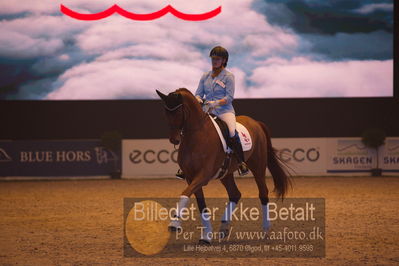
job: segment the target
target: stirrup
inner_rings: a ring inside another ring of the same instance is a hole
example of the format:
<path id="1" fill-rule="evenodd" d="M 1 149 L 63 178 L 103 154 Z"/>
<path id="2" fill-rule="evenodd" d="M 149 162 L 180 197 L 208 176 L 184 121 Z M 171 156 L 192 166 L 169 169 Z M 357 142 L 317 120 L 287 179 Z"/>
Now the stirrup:
<path id="1" fill-rule="evenodd" d="M 183 171 L 180 169 L 178 169 L 177 173 L 175 175 L 177 179 L 184 180 L 185 179 Z"/>
<path id="2" fill-rule="evenodd" d="M 239 175 L 242 176 L 247 175 L 249 172 L 249 170 L 245 162 L 243 162 L 239 164 L 238 169 Z"/>

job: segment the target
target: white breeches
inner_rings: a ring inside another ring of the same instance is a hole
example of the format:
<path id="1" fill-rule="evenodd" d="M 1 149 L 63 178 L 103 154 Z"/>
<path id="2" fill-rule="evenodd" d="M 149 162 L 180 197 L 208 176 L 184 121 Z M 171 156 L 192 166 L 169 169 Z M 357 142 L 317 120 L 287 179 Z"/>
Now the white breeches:
<path id="1" fill-rule="evenodd" d="M 218 117 L 226 123 L 229 129 L 229 133 L 230 137 L 233 137 L 235 135 L 236 125 L 236 117 L 234 113 L 232 113 L 228 112 L 230 113 L 225 113 L 218 116 Z"/>

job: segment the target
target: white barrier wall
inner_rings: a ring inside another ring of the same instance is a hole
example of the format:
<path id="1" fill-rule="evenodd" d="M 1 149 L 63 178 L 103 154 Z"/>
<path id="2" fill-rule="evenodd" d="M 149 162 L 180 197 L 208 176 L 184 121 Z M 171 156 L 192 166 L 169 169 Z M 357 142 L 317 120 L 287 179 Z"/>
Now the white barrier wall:
<path id="1" fill-rule="evenodd" d="M 177 156 L 178 151 L 174 149 L 174 146 L 166 139 L 151 139 L 149 140 L 123 140 L 122 145 L 122 176 L 127 178 L 136 177 L 155 177 L 172 176 L 178 171 Z"/>
<path id="2" fill-rule="evenodd" d="M 327 149 L 325 139 L 321 138 L 277 138 L 272 140 L 272 146 L 278 150 L 278 154 L 283 161 L 287 163 L 290 168 L 294 171 L 293 175 L 320 175 L 325 173 L 325 166 L 327 158 Z"/>
<path id="3" fill-rule="evenodd" d="M 327 173 L 357 173 L 368 172 L 372 168 L 375 163 L 376 159 L 376 152 L 372 150 L 368 149 L 364 146 L 359 138 L 348 138 L 344 139 L 328 139 L 327 141 L 328 151 L 329 149 L 327 164 Z"/>
<path id="4" fill-rule="evenodd" d="M 381 168 L 385 170 L 385 172 L 390 172 L 399 175 L 399 137 L 395 138 L 388 138 L 385 143 L 380 153 L 380 157 L 379 161 L 381 164 Z"/>
<path id="5" fill-rule="evenodd" d="M 294 171 L 294 175 L 308 175 L 312 176 L 329 175 L 369 175 L 369 170 L 376 166 L 376 155 L 375 151 L 365 148 L 361 142 L 360 138 L 276 138 L 271 140 L 273 145 L 277 150 L 279 155 Z M 124 178 L 159 177 L 169 177 L 174 176 L 178 168 L 177 161 L 177 152 L 167 139 L 149 139 L 147 140 L 123 140 L 122 155 L 122 175 Z M 387 138 L 385 146 L 382 146 L 379 151 L 379 165 L 383 170 L 383 175 L 399 175 L 399 138 Z"/>

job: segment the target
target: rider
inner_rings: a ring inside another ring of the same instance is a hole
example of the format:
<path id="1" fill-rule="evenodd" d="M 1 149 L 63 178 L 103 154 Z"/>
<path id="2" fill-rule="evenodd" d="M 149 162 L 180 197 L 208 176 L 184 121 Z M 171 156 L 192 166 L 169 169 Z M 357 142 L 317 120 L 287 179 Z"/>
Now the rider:
<path id="1" fill-rule="evenodd" d="M 234 98 L 235 84 L 234 75 L 225 69 L 228 61 L 229 55 L 226 49 L 220 46 L 216 46 L 211 50 L 210 54 L 212 65 L 212 70 L 203 74 L 201 78 L 195 94 L 198 102 L 203 103 L 202 97 L 206 99 L 206 103 L 210 109 L 210 112 L 217 116 L 226 123 L 229 129 L 229 133 L 230 137 L 228 141 L 228 145 L 233 151 L 235 153 L 239 163 L 239 171 L 240 175 L 245 175 L 249 171 L 244 161 L 244 155 L 236 127 L 236 118 L 234 109 L 232 103 Z M 179 170 L 176 177 L 183 178 L 183 173 Z"/>

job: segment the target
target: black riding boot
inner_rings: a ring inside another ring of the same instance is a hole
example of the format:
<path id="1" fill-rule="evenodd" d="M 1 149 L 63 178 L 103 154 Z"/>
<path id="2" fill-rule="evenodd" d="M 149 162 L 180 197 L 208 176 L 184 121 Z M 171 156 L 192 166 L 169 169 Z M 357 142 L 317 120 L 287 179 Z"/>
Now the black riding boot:
<path id="1" fill-rule="evenodd" d="M 239 164 L 239 174 L 242 176 L 248 174 L 249 171 L 244 158 L 244 154 L 240 141 L 237 131 L 236 130 L 236 134 L 232 137 L 229 138 L 229 146 L 233 151 L 235 154 Z"/>
<path id="2" fill-rule="evenodd" d="M 176 178 L 181 179 L 181 180 L 185 179 L 183 171 L 180 169 L 179 168 L 176 174 Z"/>

